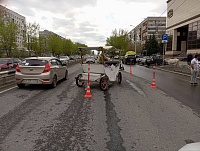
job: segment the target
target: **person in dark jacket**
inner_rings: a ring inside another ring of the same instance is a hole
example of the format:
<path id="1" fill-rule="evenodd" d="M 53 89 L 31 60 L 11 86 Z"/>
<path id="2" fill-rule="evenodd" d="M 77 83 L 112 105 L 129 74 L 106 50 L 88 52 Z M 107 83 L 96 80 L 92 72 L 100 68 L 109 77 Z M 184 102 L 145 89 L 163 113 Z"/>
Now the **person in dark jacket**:
<path id="1" fill-rule="evenodd" d="M 192 58 L 193 60 L 193 56 L 190 52 L 187 56 L 187 62 L 189 66 L 191 63 Z"/>

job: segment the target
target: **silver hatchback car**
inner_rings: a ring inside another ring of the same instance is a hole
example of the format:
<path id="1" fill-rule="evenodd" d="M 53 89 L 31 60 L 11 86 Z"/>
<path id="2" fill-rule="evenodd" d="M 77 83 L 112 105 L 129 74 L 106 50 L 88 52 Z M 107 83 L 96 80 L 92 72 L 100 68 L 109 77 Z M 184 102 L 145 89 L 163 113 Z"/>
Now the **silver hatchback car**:
<path id="1" fill-rule="evenodd" d="M 48 84 L 53 88 L 55 88 L 57 86 L 57 82 L 62 79 L 65 79 L 66 81 L 68 74 L 68 70 L 66 66 L 66 64 L 62 64 L 62 63 L 58 58 L 52 57 L 32 57 L 22 60 L 22 62 L 16 67 L 15 78 L 16 82 L 19 88 L 23 88 L 26 84 Z"/>

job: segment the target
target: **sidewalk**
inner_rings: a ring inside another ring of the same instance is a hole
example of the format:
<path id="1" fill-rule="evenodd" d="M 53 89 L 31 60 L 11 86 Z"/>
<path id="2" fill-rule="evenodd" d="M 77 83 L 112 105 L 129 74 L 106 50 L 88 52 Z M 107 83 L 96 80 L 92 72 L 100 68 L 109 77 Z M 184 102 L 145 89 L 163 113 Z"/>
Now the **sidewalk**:
<path id="1" fill-rule="evenodd" d="M 156 67 L 157 69 L 165 71 L 170 72 L 181 74 L 188 75 L 186 76 L 191 76 L 190 69 L 188 65 L 187 66 L 187 62 L 182 61 L 179 63 L 181 64 L 176 67 L 174 65 L 170 65 L 158 66 Z M 200 78 L 200 74 L 199 73 L 198 78 Z"/>

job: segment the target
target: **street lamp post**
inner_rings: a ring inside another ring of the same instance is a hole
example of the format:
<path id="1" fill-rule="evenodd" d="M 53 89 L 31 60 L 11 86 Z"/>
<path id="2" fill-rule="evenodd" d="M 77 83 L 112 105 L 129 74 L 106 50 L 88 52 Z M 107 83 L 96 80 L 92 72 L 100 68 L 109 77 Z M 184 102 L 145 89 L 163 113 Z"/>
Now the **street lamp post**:
<path id="1" fill-rule="evenodd" d="M 135 39 L 134 37 L 135 43 L 135 53 L 137 53 L 137 49 L 136 51 L 137 47 L 137 33 L 134 29 L 134 33 L 135 37 L 134 35 Z"/>

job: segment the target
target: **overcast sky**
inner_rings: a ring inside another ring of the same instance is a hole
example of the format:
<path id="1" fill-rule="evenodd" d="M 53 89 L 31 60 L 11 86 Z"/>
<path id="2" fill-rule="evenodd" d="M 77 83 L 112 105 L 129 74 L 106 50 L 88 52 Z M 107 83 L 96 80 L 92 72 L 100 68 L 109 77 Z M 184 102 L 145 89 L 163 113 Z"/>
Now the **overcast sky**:
<path id="1" fill-rule="evenodd" d="M 6 7 L 26 17 L 26 22 L 34 23 L 35 22 L 40 25 L 40 30 L 49 30 L 65 38 L 69 38 L 74 42 L 79 42 L 85 44 L 89 46 L 103 46 L 106 42 L 106 38 L 111 36 L 113 29 L 118 29 L 116 30 L 123 29 L 129 31 L 135 26 L 137 26 L 144 18 L 152 16 L 166 16 L 166 12 L 163 14 L 167 7 L 166 0 L 0 0 L 1 4 Z"/>

